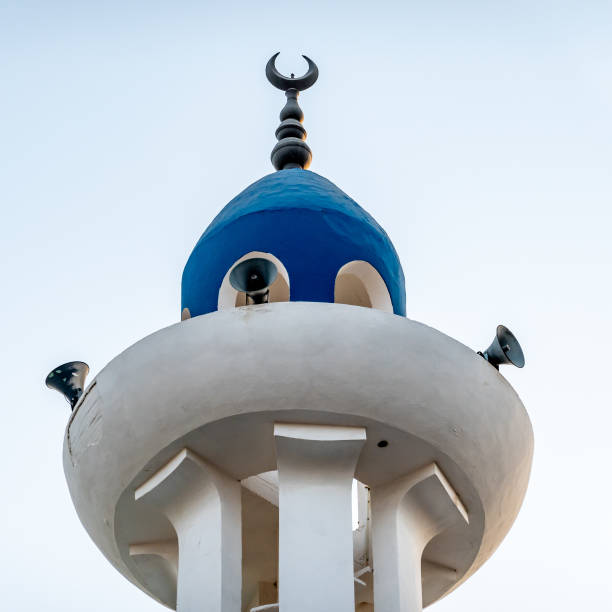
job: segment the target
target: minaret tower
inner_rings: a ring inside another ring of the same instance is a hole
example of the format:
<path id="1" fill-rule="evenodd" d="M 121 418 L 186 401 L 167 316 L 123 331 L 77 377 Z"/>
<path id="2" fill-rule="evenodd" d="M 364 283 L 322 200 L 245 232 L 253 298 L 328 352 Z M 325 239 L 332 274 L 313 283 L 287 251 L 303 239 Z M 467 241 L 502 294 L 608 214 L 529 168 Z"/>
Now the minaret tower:
<path id="1" fill-rule="evenodd" d="M 533 450 L 532 424 L 518 396 L 498 370 L 500 364 L 524 365 L 521 348 L 509 330 L 499 325 L 493 344 L 480 354 L 442 333 L 406 317 L 404 275 L 396 252 L 386 233 L 366 211 L 326 178 L 307 170 L 312 157 L 297 96 L 316 82 L 319 70 L 311 59 L 304 77 L 285 77 L 275 68 L 276 53 L 265 68 L 269 81 L 287 95 L 271 158 L 276 171 L 249 186 L 224 207 L 196 243 L 183 272 L 181 321 L 146 337 L 113 359 L 85 387 L 86 363 L 71 362 L 53 370 L 46 383 L 64 393 L 72 406 L 64 442 L 64 468 L 73 503 L 90 537 L 119 572 L 154 599 L 179 612 L 356 612 L 416 612 L 455 589 L 488 559 L 513 524 L 526 491 Z M 357 488 L 358 528 L 352 526 L 352 491 Z"/>

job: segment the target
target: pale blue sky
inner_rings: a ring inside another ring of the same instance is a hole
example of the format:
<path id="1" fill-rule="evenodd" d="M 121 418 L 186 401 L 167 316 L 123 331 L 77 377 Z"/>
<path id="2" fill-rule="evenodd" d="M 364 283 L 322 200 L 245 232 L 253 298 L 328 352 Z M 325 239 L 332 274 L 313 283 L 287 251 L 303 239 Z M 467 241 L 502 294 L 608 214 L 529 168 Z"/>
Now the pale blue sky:
<path id="1" fill-rule="evenodd" d="M 300 73 L 305 67 L 298 54 L 306 53 L 320 65 L 320 80 L 300 98 L 314 158 L 311 169 L 331 179 L 372 213 L 393 239 L 406 274 L 408 316 L 434 326 L 477 350 L 488 346 L 498 322 L 506 323 L 522 342 L 528 362 L 524 370 L 504 369 L 532 416 L 536 440 L 533 476 L 524 506 L 512 531 L 489 562 L 462 587 L 432 608 L 438 612 L 604 609 L 612 597 L 609 552 L 612 542 L 609 487 L 611 411 L 607 333 L 611 308 L 612 102 L 612 3 L 595 1 L 261 2 L 4 2 L 0 6 L 0 165 L 3 301 L 3 489 L 0 516 L 5 527 L 0 576 L 3 609 L 17 612 L 44 609 L 50 612 L 154 611 L 162 608 L 124 580 L 93 546 L 74 513 L 62 473 L 61 446 L 69 411 L 62 399 L 44 388 L 44 376 L 55 365 L 75 358 L 89 362 L 93 375 L 126 346 L 179 318 L 181 269 L 200 234 L 220 208 L 252 181 L 273 170 L 268 160 L 284 97 L 264 80 L 266 59 L 280 49 L 279 70 Z"/>

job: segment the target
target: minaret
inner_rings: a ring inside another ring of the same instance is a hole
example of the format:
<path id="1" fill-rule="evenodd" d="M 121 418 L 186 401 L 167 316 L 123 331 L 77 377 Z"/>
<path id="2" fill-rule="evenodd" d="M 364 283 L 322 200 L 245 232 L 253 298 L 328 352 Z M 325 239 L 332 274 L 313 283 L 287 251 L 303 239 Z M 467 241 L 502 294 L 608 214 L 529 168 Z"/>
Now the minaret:
<path id="1" fill-rule="evenodd" d="M 316 82 L 319 70 L 311 59 L 304 77 L 283 77 L 275 68 L 276 53 L 267 64 L 266 77 L 287 96 L 271 157 L 277 171 L 248 186 L 223 208 L 198 240 L 183 270 L 181 321 L 147 336 L 110 361 L 85 387 L 86 364 L 74 361 L 53 370 L 46 382 L 66 395 L 72 407 L 64 441 L 64 469 L 73 503 L 90 537 L 119 572 L 154 599 L 179 612 L 316 612 L 417 612 L 454 590 L 487 560 L 509 530 L 521 506 L 528 481 L 533 450 L 532 426 L 521 400 L 497 368 L 502 364 L 524 365 L 521 347 L 508 329 L 499 325 L 492 345 L 480 354 L 437 330 L 407 318 L 403 270 L 391 240 L 373 217 L 330 181 L 308 170 L 312 155 L 306 143 L 298 94 Z M 353 486 L 357 491 L 359 521 L 355 530 L 351 522 Z"/>

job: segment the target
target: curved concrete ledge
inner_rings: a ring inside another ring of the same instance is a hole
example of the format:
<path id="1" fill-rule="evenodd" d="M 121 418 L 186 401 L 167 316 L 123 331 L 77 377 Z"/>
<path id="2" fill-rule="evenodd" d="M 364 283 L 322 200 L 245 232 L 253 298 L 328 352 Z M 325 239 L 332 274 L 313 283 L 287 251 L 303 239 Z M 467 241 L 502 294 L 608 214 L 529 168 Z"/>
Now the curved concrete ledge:
<path id="1" fill-rule="evenodd" d="M 134 491 L 182 449 L 187 447 L 237 481 L 276 468 L 273 422 L 337 425 L 367 428 L 367 437 L 356 467 L 356 477 L 370 487 L 382 486 L 434 462 L 441 469 L 469 514 L 469 524 L 462 521 L 429 541 L 423 554 L 423 602 L 428 605 L 460 584 L 491 555 L 513 523 L 523 499 L 529 475 L 533 449 L 532 425 L 520 400 L 505 378 L 472 350 L 436 330 L 404 318 L 370 309 L 336 304 L 288 302 L 227 310 L 193 318 L 152 334 L 116 357 L 96 376 L 94 390 L 83 398 L 69 421 L 64 446 L 64 468 L 71 495 L 80 518 L 93 540 L 118 570 L 138 586 L 169 606 L 173 604 L 171 589 L 159 576 L 171 576 L 171 572 L 143 571 L 130 551 L 130 544 L 173 540 L 177 538 L 168 518 L 134 499 Z M 383 438 L 389 443 L 384 449 L 376 444 Z"/>

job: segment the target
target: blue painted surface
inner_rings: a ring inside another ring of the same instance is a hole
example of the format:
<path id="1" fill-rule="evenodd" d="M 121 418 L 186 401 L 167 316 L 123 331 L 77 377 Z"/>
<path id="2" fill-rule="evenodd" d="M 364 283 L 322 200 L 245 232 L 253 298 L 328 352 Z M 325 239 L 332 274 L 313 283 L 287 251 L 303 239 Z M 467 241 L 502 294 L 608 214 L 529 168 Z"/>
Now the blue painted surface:
<path id="1" fill-rule="evenodd" d="M 395 314 L 405 315 L 405 289 L 403 272 L 396 252 L 388 236 L 370 215 L 330 181 L 312 172 L 299 169 L 291 169 L 273 173 L 252 184 L 230 202 L 210 224 L 192 251 L 184 270 L 182 280 L 182 308 L 188 307 L 192 317 L 217 310 L 218 293 L 225 275 L 235 261 L 248 252 L 259 251 L 274 254 L 285 266 L 290 277 L 290 301 L 334 302 L 334 285 L 337 272 L 345 264 L 354 260 L 366 260 L 379 272 L 388 287 Z"/>

